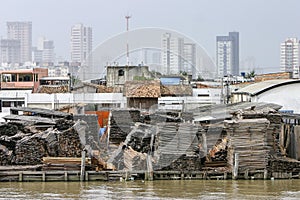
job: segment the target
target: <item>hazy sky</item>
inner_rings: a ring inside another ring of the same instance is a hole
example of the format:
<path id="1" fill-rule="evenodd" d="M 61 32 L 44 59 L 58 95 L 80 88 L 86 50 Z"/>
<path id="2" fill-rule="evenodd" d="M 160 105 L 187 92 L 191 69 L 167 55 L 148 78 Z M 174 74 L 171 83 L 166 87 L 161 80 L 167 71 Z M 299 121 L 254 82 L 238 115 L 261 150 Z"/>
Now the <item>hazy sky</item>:
<path id="1" fill-rule="evenodd" d="M 36 45 L 38 36 L 45 36 L 47 39 L 54 40 L 56 55 L 69 59 L 70 39 L 70 30 L 71 26 L 77 23 L 82 23 L 93 28 L 93 33 L 94 47 L 104 41 L 108 38 L 125 30 L 125 15 L 131 15 L 130 24 L 131 29 L 147 27 L 159 27 L 178 31 L 192 38 L 200 44 L 208 53 L 211 57 L 215 58 L 216 35 L 227 35 L 229 31 L 238 31 L 240 34 L 240 49 L 241 69 L 244 61 L 249 60 L 255 64 L 257 71 L 278 71 L 279 67 L 280 43 L 284 41 L 287 37 L 300 37 L 300 28 L 298 21 L 300 18 L 300 0 L 0 0 L 1 4 L 0 11 L 0 35 L 6 39 L 6 21 L 32 21 L 33 27 L 33 45 Z"/>

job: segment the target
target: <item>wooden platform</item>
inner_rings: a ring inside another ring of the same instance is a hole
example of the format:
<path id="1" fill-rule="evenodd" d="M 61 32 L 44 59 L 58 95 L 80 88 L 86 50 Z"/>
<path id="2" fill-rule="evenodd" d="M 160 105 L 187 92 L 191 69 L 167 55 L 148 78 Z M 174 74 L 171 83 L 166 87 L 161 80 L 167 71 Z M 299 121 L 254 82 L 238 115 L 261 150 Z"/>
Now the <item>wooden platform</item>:
<path id="1" fill-rule="evenodd" d="M 187 171 L 188 172 L 172 171 L 155 171 L 150 173 L 145 171 L 125 172 L 127 171 L 85 171 L 84 181 L 114 181 L 137 180 L 223 180 L 232 179 L 232 172 L 226 172 L 202 171 L 193 172 Z M 39 182 L 62 181 L 80 181 L 80 171 L 0 171 L 0 181 L 25 182 L 30 182 L 34 181 Z M 250 179 L 254 180 L 259 179 L 290 179 L 294 178 L 299 179 L 300 177 L 300 173 L 296 173 L 278 172 L 269 173 L 265 170 L 259 170 L 255 171 L 248 171 L 238 174 L 237 179 Z"/>

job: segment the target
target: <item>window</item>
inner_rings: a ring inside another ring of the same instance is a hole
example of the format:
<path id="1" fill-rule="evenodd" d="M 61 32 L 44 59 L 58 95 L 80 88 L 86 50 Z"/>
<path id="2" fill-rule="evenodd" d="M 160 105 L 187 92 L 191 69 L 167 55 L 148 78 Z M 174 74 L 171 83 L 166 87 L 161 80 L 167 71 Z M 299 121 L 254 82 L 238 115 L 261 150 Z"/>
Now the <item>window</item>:
<path id="1" fill-rule="evenodd" d="M 120 69 L 118 72 L 118 76 L 124 76 L 124 70 Z"/>
<path id="2" fill-rule="evenodd" d="M 209 94 L 198 94 L 198 97 L 209 97 Z"/>

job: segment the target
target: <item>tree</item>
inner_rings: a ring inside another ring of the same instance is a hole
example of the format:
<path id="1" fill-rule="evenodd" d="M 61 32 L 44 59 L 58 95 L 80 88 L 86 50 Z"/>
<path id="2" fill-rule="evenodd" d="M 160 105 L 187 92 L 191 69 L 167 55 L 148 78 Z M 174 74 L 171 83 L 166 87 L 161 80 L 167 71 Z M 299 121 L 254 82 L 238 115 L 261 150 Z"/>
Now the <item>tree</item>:
<path id="1" fill-rule="evenodd" d="M 255 77 L 256 75 L 255 70 L 251 70 L 250 72 L 246 74 L 246 77 L 247 79 L 251 79 Z"/>
<path id="2" fill-rule="evenodd" d="M 204 81 L 204 80 L 199 74 L 198 77 L 196 80 L 199 81 Z"/>

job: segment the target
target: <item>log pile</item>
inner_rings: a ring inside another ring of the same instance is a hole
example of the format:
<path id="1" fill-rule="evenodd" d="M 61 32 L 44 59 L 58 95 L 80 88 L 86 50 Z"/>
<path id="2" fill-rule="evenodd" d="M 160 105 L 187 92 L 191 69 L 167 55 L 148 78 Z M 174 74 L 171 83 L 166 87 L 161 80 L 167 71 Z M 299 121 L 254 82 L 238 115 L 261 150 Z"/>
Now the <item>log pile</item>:
<path id="1" fill-rule="evenodd" d="M 47 156 L 60 157 L 81 157 L 81 152 L 84 147 L 81 143 L 79 136 L 75 129 L 68 126 L 72 124 L 67 121 L 69 120 L 61 121 L 60 129 L 63 127 L 68 129 L 60 130 L 54 128 L 50 128 L 45 131 L 40 130 L 36 129 L 33 125 L 12 123 L 8 122 L 0 127 L 0 165 L 36 165 L 42 163 L 42 158 Z"/>
<path id="2" fill-rule="evenodd" d="M 140 111 L 138 110 L 112 110 L 109 125 L 109 134 L 110 142 L 114 144 L 119 144 L 126 139 L 126 137 L 130 132 L 132 130 L 132 126 L 134 126 L 135 122 L 140 122 L 141 120 Z"/>
<path id="3" fill-rule="evenodd" d="M 270 164 L 268 168 L 269 171 L 272 172 L 291 172 L 294 174 L 299 174 L 300 172 L 300 161 L 294 160 L 296 159 L 291 159 L 283 157 L 272 157 L 270 160 Z M 298 178 L 300 178 L 299 176 Z"/>
<path id="4" fill-rule="evenodd" d="M 270 149 L 267 144 L 267 128 L 269 125 L 269 120 L 261 118 L 263 119 L 251 119 L 229 120 L 225 120 L 224 123 L 225 129 L 227 133 L 229 141 L 228 149 L 229 147 L 228 156 L 228 164 L 232 167 L 234 162 L 233 157 L 235 153 L 239 153 L 239 171 L 249 170 L 266 169 L 268 164 L 268 160 Z"/>
<path id="5" fill-rule="evenodd" d="M 201 161 L 199 156 L 194 155 L 192 156 L 182 155 L 177 158 L 173 160 L 167 165 L 166 166 L 161 168 L 162 169 L 155 168 L 158 170 L 166 170 L 171 171 L 169 170 L 176 171 L 180 171 L 184 170 L 189 171 L 197 171 L 201 170 Z M 165 154 L 164 156 L 166 156 Z M 166 159 L 165 157 L 164 159 Z"/>

